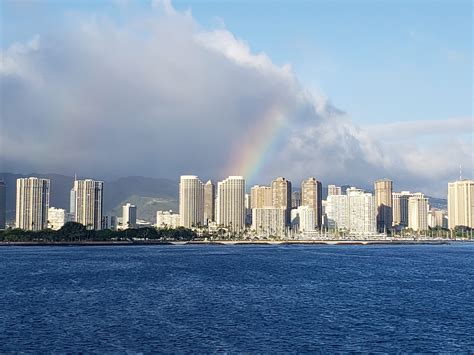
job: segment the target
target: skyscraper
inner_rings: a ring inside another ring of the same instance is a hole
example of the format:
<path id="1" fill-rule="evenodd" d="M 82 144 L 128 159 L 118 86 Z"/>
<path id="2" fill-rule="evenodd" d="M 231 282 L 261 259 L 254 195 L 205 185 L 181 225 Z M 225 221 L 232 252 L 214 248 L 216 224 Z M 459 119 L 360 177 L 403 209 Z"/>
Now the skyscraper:
<path id="1" fill-rule="evenodd" d="M 349 228 L 351 233 L 365 235 L 374 234 L 377 230 L 376 226 L 375 205 L 374 197 L 371 193 L 367 193 L 362 190 L 352 187 L 346 190 L 346 193 L 348 197 L 348 206 Z"/>
<path id="2" fill-rule="evenodd" d="M 75 218 L 76 197 L 76 192 L 73 185 L 70 191 L 70 204 L 69 213 Z M 76 178 L 75 180 L 77 180 Z"/>
<path id="3" fill-rule="evenodd" d="M 91 229 L 98 230 L 102 229 L 103 203 L 103 187 L 104 185 L 103 181 L 97 181 L 90 179 L 86 179 L 84 180 L 75 180 L 73 188 L 75 197 L 74 210 L 75 211 L 74 218 L 75 222 L 83 224 L 86 228 Z"/>
<path id="4" fill-rule="evenodd" d="M 270 186 L 255 185 L 251 189 L 250 203 L 252 209 L 258 208 L 271 207 L 273 206 L 272 201 L 272 191 Z"/>
<path id="5" fill-rule="evenodd" d="M 341 187 L 334 185 L 328 185 L 328 196 L 337 195 L 341 195 L 342 193 Z"/>
<path id="6" fill-rule="evenodd" d="M 408 191 L 404 191 L 400 192 L 392 192 L 392 226 L 395 227 L 404 228 L 408 226 L 408 200 L 413 194 Z"/>
<path id="7" fill-rule="evenodd" d="M 346 230 L 353 234 L 368 235 L 376 233 L 376 227 L 375 204 L 373 195 L 355 187 L 352 187 L 346 190 L 346 195 L 329 195 L 327 201 L 326 210 L 329 227 L 341 230 Z"/>
<path id="8" fill-rule="evenodd" d="M 218 183 L 217 192 L 217 224 L 230 229 L 235 232 L 245 229 L 245 179 L 241 176 L 231 176 L 226 179 Z"/>
<path id="9" fill-rule="evenodd" d="M 271 187 L 272 193 L 272 203 L 273 207 L 280 208 L 284 208 L 286 211 L 286 225 L 290 225 L 290 214 L 292 203 L 292 189 L 291 182 L 282 177 L 279 177 L 272 181 Z"/>
<path id="10" fill-rule="evenodd" d="M 310 207 L 314 209 L 315 213 L 315 219 L 316 227 L 321 228 L 322 224 L 322 186 L 321 182 L 312 177 L 307 179 L 302 182 L 301 189 L 301 205 Z"/>
<path id="11" fill-rule="evenodd" d="M 292 209 L 293 209 L 297 208 L 301 206 L 301 192 L 297 190 L 296 190 L 292 192 L 292 201 L 291 205 Z"/>
<path id="12" fill-rule="evenodd" d="M 279 237 L 284 236 L 286 225 L 285 227 L 286 210 L 282 208 L 266 207 L 261 208 L 256 208 L 252 209 L 252 229 L 258 233 L 262 233 L 271 236 L 275 236 Z"/>
<path id="13" fill-rule="evenodd" d="M 408 228 L 410 228 L 414 231 L 424 231 L 428 230 L 428 199 L 421 193 L 416 193 L 409 197 L 408 202 Z"/>
<path id="14" fill-rule="evenodd" d="M 4 181 L 0 179 L 0 230 L 2 230 L 6 228 L 6 185 Z"/>
<path id="15" fill-rule="evenodd" d="M 38 231 L 47 228 L 48 218 L 48 213 L 50 193 L 50 179 L 42 179 L 34 177 L 29 178 L 21 178 L 17 179 L 16 204 L 16 227 L 21 229 Z"/>
<path id="16" fill-rule="evenodd" d="M 137 209 L 135 205 L 128 203 L 122 206 L 122 229 L 135 228 L 137 227 Z"/>
<path id="17" fill-rule="evenodd" d="M 180 222 L 181 226 L 188 228 L 204 225 L 204 185 L 198 177 L 193 175 L 184 175 L 180 177 L 179 196 L 179 208 Z"/>
<path id="18" fill-rule="evenodd" d="M 474 229 L 474 180 L 460 180 L 454 182 L 448 183 L 448 225 L 451 230 L 457 226 L 466 226 Z"/>
<path id="19" fill-rule="evenodd" d="M 375 193 L 375 201 L 377 212 L 377 229 L 380 231 L 385 231 L 391 229 L 392 225 L 392 181 L 389 179 L 380 179 L 375 181 L 374 187 Z"/>
<path id="20" fill-rule="evenodd" d="M 215 187 L 214 183 L 210 180 L 208 180 L 206 184 L 204 186 L 204 221 L 206 225 L 210 222 L 215 221 Z"/>

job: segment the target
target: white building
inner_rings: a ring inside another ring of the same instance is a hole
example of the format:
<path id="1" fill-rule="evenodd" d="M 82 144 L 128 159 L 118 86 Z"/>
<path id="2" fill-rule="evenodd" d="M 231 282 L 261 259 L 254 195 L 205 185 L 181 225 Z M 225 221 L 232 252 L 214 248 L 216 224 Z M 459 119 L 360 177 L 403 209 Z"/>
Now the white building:
<path id="1" fill-rule="evenodd" d="M 128 203 L 122 206 L 122 229 L 135 228 L 137 227 L 137 209 L 135 205 Z"/>
<path id="2" fill-rule="evenodd" d="M 241 231 L 245 229 L 245 179 L 241 176 L 231 176 L 226 179 L 218 183 L 217 192 L 217 224 L 222 227 L 227 228 L 232 231 Z"/>
<path id="3" fill-rule="evenodd" d="M 352 187 L 346 190 L 346 195 L 329 195 L 326 204 L 326 211 L 328 223 L 328 227 L 332 229 L 345 230 L 352 234 L 363 235 L 370 235 L 376 233 L 376 225 L 375 204 L 373 195 L 355 187 Z"/>
<path id="4" fill-rule="evenodd" d="M 434 208 L 430 208 L 428 212 L 428 226 L 431 228 L 435 228 L 439 227 L 444 228 L 448 228 L 448 222 L 447 211 Z"/>
<path id="5" fill-rule="evenodd" d="M 59 230 L 64 224 L 71 221 L 72 219 L 70 213 L 69 213 L 64 209 L 52 207 L 51 206 L 48 210 L 48 228 L 55 230 Z"/>
<path id="6" fill-rule="evenodd" d="M 156 227 L 159 228 L 176 228 L 180 226 L 180 215 L 175 213 L 174 214 L 171 210 L 169 211 L 157 211 L 156 218 Z"/>
<path id="7" fill-rule="evenodd" d="M 348 208 L 349 218 L 349 229 L 352 234 L 368 235 L 377 233 L 376 216 L 375 201 L 374 197 L 371 193 L 367 193 L 362 190 L 352 187 L 346 190 L 349 204 Z"/>
<path id="8" fill-rule="evenodd" d="M 286 227 L 286 208 L 264 207 L 261 208 L 256 208 L 252 209 L 252 230 L 256 231 L 259 234 L 264 234 L 270 236 L 284 236 Z"/>
<path id="9" fill-rule="evenodd" d="M 299 232 L 315 231 L 316 222 L 315 209 L 309 206 L 302 206 L 291 210 L 291 224 L 292 230 L 295 230 Z"/>
<path id="10" fill-rule="evenodd" d="M 38 231 L 47 228 L 48 215 L 50 192 L 50 179 L 42 179 L 34 177 L 22 178 L 17 179 L 16 202 L 16 227 L 26 230 Z"/>
<path id="11" fill-rule="evenodd" d="M 90 179 L 83 180 L 75 180 L 73 188 L 75 199 L 74 209 L 75 213 L 74 219 L 77 223 L 81 223 L 89 229 L 99 230 L 102 229 L 103 203 L 103 188 L 104 184 L 103 181 L 97 181 Z"/>
<path id="12" fill-rule="evenodd" d="M 349 226 L 348 223 L 348 199 L 347 195 L 337 194 L 328 195 L 326 202 L 326 209 L 327 225 L 328 229 L 348 230 Z"/>
<path id="13" fill-rule="evenodd" d="M 184 175 L 180 177 L 179 194 L 179 205 L 180 225 L 188 228 L 200 226 L 204 226 L 204 185 L 198 177 L 193 175 Z"/>
<path id="14" fill-rule="evenodd" d="M 408 200 L 408 227 L 414 231 L 424 231 L 428 230 L 428 199 L 421 193 L 414 193 Z"/>
<path id="15" fill-rule="evenodd" d="M 449 228 L 452 229 L 458 226 L 466 226 L 474 229 L 474 180 L 459 180 L 448 184 L 448 216 Z"/>
<path id="16" fill-rule="evenodd" d="M 342 194 L 342 190 L 341 187 L 334 185 L 328 185 L 328 196 L 336 195 L 340 195 Z"/>

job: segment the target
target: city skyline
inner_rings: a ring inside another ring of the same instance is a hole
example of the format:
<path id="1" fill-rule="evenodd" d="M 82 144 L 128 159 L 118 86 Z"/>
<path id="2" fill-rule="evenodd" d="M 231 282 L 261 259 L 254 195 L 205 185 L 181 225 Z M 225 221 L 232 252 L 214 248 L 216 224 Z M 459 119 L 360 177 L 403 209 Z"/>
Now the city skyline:
<path id="1" fill-rule="evenodd" d="M 365 183 L 387 175 L 407 189 L 439 197 L 447 195 L 446 182 L 457 178 L 460 163 L 466 176 L 473 176 L 473 154 L 472 84 L 465 73 L 472 69 L 471 40 L 464 30 L 472 24 L 468 16 L 471 3 L 459 1 L 457 7 L 440 4 L 424 8 L 418 22 L 403 16 L 422 6 L 421 2 L 401 5 L 400 12 L 387 15 L 392 5 L 360 6 L 370 14 L 377 14 L 391 23 L 405 25 L 397 30 L 381 29 L 397 48 L 401 64 L 396 66 L 397 76 L 376 78 L 382 70 L 392 72 L 375 60 L 375 55 L 388 56 L 390 52 L 368 52 L 354 62 L 354 72 L 365 73 L 372 88 L 359 91 L 361 80 L 344 82 L 342 73 L 321 64 L 329 53 L 333 63 L 350 56 L 352 47 L 345 49 L 335 43 L 315 58 L 313 72 L 309 64 L 301 65 L 305 52 L 276 50 L 266 31 L 265 20 L 251 32 L 243 26 L 247 13 L 266 6 L 248 4 L 231 14 L 229 8 L 215 7 L 213 11 L 222 11 L 221 24 L 210 24 L 209 4 L 160 1 L 131 4 L 86 5 L 82 8 L 75 3 L 46 2 L 36 18 L 37 3 L 32 2 L 1 2 L 6 15 L 1 79 L 7 89 L 2 92 L 1 170 L 27 173 L 51 171 L 73 175 L 70 158 L 78 164 L 74 168 L 88 175 L 108 179 L 123 176 L 132 171 L 141 175 L 176 179 L 190 170 L 201 176 L 210 175 L 219 180 L 231 175 L 243 175 L 253 184 L 280 175 L 283 169 L 288 180 L 299 181 L 308 175 L 340 185 L 348 183 L 366 188 Z M 290 32 L 291 26 L 304 9 L 322 18 L 312 28 L 311 46 L 340 39 L 341 31 L 326 31 L 325 42 L 317 32 L 327 29 L 338 10 L 344 9 L 356 33 L 354 5 L 343 1 L 338 5 L 299 3 L 295 5 L 275 4 L 269 11 L 273 14 L 284 8 L 289 19 L 280 21 L 280 36 L 287 29 L 296 43 L 306 34 Z M 435 19 L 443 13 L 451 13 L 453 26 L 441 36 Z M 64 31 L 55 30 L 40 20 L 54 13 Z M 433 67 L 418 65 L 419 74 L 409 66 L 421 59 L 430 61 Z M 427 54 L 416 56 L 408 48 L 424 48 Z M 380 43 L 379 33 L 366 34 L 368 40 Z M 442 60 L 437 50 L 449 44 L 457 48 L 445 48 Z M 431 43 L 432 36 L 440 36 L 440 43 Z M 344 68 L 347 79 L 356 75 Z M 120 5 L 129 13 L 120 15 Z M 117 164 L 118 156 L 128 164 Z M 416 96 L 421 100 L 418 104 L 411 99 Z M 453 85 L 434 85 L 442 81 Z M 348 92 L 355 93 L 350 101 Z"/>

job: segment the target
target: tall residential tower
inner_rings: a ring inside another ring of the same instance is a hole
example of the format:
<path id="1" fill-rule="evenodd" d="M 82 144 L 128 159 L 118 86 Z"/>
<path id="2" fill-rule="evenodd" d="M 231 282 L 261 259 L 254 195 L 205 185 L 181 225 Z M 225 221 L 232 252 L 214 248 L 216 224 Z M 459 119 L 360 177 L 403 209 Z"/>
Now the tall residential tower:
<path id="1" fill-rule="evenodd" d="M 17 179 L 16 202 L 16 227 L 20 229 L 37 231 L 47 228 L 48 220 L 48 214 L 50 194 L 50 180 L 33 177 L 21 178 Z"/>
<path id="2" fill-rule="evenodd" d="M 375 195 L 375 199 L 377 218 L 377 228 L 379 232 L 385 231 L 391 229 L 392 225 L 392 180 L 388 179 L 381 179 L 376 181 L 374 185 Z"/>
<path id="3" fill-rule="evenodd" d="M 179 194 L 179 208 L 180 222 L 181 226 L 188 228 L 204 225 L 204 185 L 198 177 L 193 175 L 184 175 L 180 177 Z"/>
<path id="4" fill-rule="evenodd" d="M 230 229 L 231 231 L 238 232 L 245 229 L 245 179 L 241 176 L 231 176 L 226 179 L 218 183 L 217 192 L 217 224 Z"/>
<path id="5" fill-rule="evenodd" d="M 459 180 L 448 184 L 448 225 L 451 230 L 457 226 L 464 226 L 474 228 L 474 180 Z"/>
<path id="6" fill-rule="evenodd" d="M 315 227 L 322 228 L 322 186 L 321 182 L 312 177 L 307 179 L 302 182 L 301 187 L 301 206 L 306 206 L 314 209 L 315 223 Z"/>
<path id="7" fill-rule="evenodd" d="M 103 188 L 104 184 L 103 181 L 97 181 L 90 179 L 83 180 L 75 180 L 73 188 L 74 193 L 70 194 L 75 197 L 74 210 L 74 221 L 83 224 L 86 228 L 96 230 L 102 229 L 103 203 Z"/>

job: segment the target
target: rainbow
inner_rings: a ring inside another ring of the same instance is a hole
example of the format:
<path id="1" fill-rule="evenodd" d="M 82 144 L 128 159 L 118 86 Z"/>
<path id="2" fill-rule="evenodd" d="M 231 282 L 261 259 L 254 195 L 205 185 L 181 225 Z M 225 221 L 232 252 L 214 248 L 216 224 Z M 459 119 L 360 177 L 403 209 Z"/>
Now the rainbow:
<path id="1" fill-rule="evenodd" d="M 224 171 L 224 176 L 237 175 L 243 175 L 247 181 L 252 183 L 267 161 L 273 147 L 286 123 L 285 118 L 278 108 L 272 106 L 257 120 L 255 125 L 249 127 L 249 131 L 243 139 L 239 141 L 237 145 L 232 151 L 231 157 Z"/>

